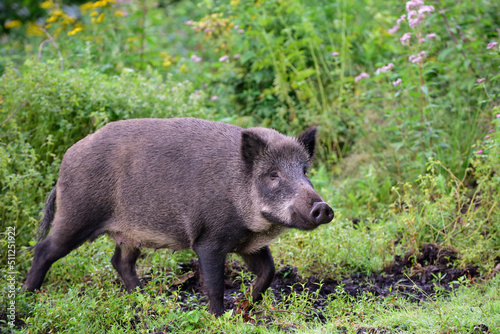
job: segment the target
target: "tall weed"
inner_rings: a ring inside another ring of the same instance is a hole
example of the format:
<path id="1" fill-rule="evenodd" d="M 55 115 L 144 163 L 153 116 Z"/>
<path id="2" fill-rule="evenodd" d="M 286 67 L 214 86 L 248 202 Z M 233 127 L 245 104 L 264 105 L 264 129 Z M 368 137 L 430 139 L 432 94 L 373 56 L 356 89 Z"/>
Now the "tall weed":
<path id="1" fill-rule="evenodd" d="M 161 75 L 152 72 L 145 76 L 132 72 L 125 71 L 120 76 L 110 76 L 91 69 L 74 69 L 60 72 L 56 62 L 49 65 L 29 60 L 22 66 L 22 75 L 13 67 L 9 67 L 0 79 L 0 118 L 2 122 L 0 129 L 0 181 L 2 185 L 0 204 L 0 215 L 2 227 L 16 225 L 19 245 L 27 245 L 37 224 L 38 214 L 42 207 L 46 195 L 55 183 L 60 162 L 65 151 L 77 141 L 111 121 L 122 119 L 148 117 L 164 118 L 189 116 L 209 119 L 214 117 L 214 111 L 203 104 L 206 97 L 202 91 L 194 90 L 190 81 L 178 82 L 163 79 Z"/>

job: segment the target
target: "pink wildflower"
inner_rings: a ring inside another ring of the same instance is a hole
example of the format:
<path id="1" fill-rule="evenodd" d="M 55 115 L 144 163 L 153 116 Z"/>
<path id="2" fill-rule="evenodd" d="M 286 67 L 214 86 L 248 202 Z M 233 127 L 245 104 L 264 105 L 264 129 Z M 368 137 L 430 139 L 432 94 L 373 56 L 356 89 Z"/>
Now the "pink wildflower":
<path id="1" fill-rule="evenodd" d="M 406 3 L 406 8 L 407 12 L 411 11 L 412 9 L 417 8 L 425 4 L 423 0 L 411 0 Z"/>
<path id="2" fill-rule="evenodd" d="M 485 78 L 479 78 L 478 80 L 477 78 L 477 83 L 481 83 L 481 82 L 485 81 Z"/>
<path id="3" fill-rule="evenodd" d="M 212 96 L 211 99 L 213 101 L 217 101 L 218 100 L 218 96 Z"/>
<path id="4" fill-rule="evenodd" d="M 498 45 L 498 42 L 491 42 L 487 45 L 487 49 L 492 49 Z"/>
<path id="5" fill-rule="evenodd" d="M 488 135 L 484 137 L 486 138 L 484 139 L 490 139 L 490 136 Z"/>
<path id="6" fill-rule="evenodd" d="M 478 154 L 478 155 L 483 153 L 483 151 L 481 150 L 476 151 L 478 152 L 474 152 L 477 154 Z"/>
<path id="7" fill-rule="evenodd" d="M 408 13 L 408 21 L 412 20 L 413 19 L 417 16 L 418 16 L 418 12 L 415 10 L 410 10 Z"/>
<path id="8" fill-rule="evenodd" d="M 337 52 L 333 52 L 330 54 L 334 57 L 336 57 L 340 54 Z"/>
<path id="9" fill-rule="evenodd" d="M 404 45 L 408 45 L 408 43 L 411 37 L 411 33 L 405 33 L 400 39 L 401 43 Z"/>
<path id="10" fill-rule="evenodd" d="M 500 118 L 500 113 L 498 114 L 496 114 L 496 118 Z"/>
<path id="11" fill-rule="evenodd" d="M 192 55 L 191 58 L 191 60 L 195 62 L 199 62 L 202 61 L 202 58 L 195 55 Z"/>
<path id="12" fill-rule="evenodd" d="M 193 22 L 193 20 L 190 20 L 183 22 L 187 25 L 191 25 Z"/>
<path id="13" fill-rule="evenodd" d="M 425 36 L 430 39 L 432 38 L 436 38 L 438 36 L 434 33 L 430 33 Z"/>
<path id="14" fill-rule="evenodd" d="M 242 34 L 246 31 L 243 29 L 239 29 L 238 28 L 237 33 Z"/>
<path id="15" fill-rule="evenodd" d="M 398 31 L 400 27 L 399 25 L 396 25 L 392 27 L 393 28 L 388 29 L 388 33 L 391 34 L 393 34 Z"/>
<path id="16" fill-rule="evenodd" d="M 227 55 L 225 55 L 219 58 L 219 62 L 223 62 L 228 60 L 229 58 L 229 56 Z"/>
<path id="17" fill-rule="evenodd" d="M 405 21 L 406 15 L 407 14 L 403 14 L 397 21 L 397 25 L 399 25 L 403 22 Z"/>
<path id="18" fill-rule="evenodd" d="M 436 9 L 431 5 L 425 5 L 421 7 L 420 7 L 418 11 L 419 14 L 424 14 L 428 13 L 427 14 L 432 12 Z"/>
<path id="19" fill-rule="evenodd" d="M 376 74 L 378 74 L 389 71 L 391 69 L 395 66 L 394 65 L 393 63 L 389 63 L 388 65 L 384 66 L 381 67 L 376 70 Z"/>
<path id="20" fill-rule="evenodd" d="M 424 38 L 420 38 L 419 41 L 420 44 L 426 41 L 426 39 Z"/>
<path id="21" fill-rule="evenodd" d="M 410 62 L 415 63 L 419 62 L 421 59 L 416 55 L 410 55 L 408 59 Z"/>
<path id="22" fill-rule="evenodd" d="M 232 57 L 235 59 L 240 59 L 241 57 L 241 55 L 240 54 L 236 54 Z"/>
<path id="23" fill-rule="evenodd" d="M 409 56 L 408 60 L 413 63 L 418 63 L 422 62 L 422 61 L 427 55 L 428 54 L 424 51 L 422 51 L 416 55 L 413 55 Z"/>
<path id="24" fill-rule="evenodd" d="M 369 75 L 367 73 L 363 72 L 361 73 L 357 76 L 355 77 L 355 81 L 356 83 L 362 79 L 365 78 L 369 78 Z"/>
<path id="25" fill-rule="evenodd" d="M 394 87 L 395 87 L 402 83 L 402 82 L 401 78 L 398 78 L 397 80 L 392 83 Z"/>
<path id="26" fill-rule="evenodd" d="M 413 28 L 414 28 L 421 23 L 422 23 L 423 19 L 425 19 L 425 14 L 419 14 L 415 11 L 411 11 L 408 15 L 408 22 L 410 27 Z"/>

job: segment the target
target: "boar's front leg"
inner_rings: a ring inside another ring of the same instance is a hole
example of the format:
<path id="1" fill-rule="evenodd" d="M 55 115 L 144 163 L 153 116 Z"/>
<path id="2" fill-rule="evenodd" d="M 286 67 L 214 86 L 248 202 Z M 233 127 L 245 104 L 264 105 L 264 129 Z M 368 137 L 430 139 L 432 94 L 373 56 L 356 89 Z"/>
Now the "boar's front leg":
<path id="1" fill-rule="evenodd" d="M 111 260 L 112 264 L 117 271 L 123 282 L 128 291 L 131 292 L 137 287 L 140 287 L 140 282 L 137 276 L 135 267 L 136 261 L 140 253 L 140 249 L 133 246 L 127 245 L 121 245 L 117 244 L 116 247 L 115 252 Z"/>
<path id="2" fill-rule="evenodd" d="M 270 285 L 274 277 L 275 271 L 274 263 L 269 247 L 266 246 L 256 252 L 249 254 L 240 254 L 250 270 L 257 275 L 257 277 L 253 284 L 252 301 L 256 302 L 262 299 L 262 295 L 265 291 Z"/>
<path id="3" fill-rule="evenodd" d="M 209 312 L 217 316 L 223 315 L 224 311 L 224 272 L 226 252 L 215 249 L 209 245 L 200 245 L 193 248 L 198 256 L 202 279 L 209 301 Z"/>

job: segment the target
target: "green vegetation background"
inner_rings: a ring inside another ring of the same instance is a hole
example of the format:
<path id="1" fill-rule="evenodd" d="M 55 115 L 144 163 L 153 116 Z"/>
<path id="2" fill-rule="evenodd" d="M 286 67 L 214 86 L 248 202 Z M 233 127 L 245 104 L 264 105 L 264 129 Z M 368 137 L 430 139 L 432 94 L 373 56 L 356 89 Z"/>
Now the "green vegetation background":
<path id="1" fill-rule="evenodd" d="M 159 1 L 26 1 L 1 1 L 0 72 L 0 224 L 2 250 L 8 248 L 7 227 L 16 226 L 16 264 L 19 290 L 30 265 L 35 236 L 45 198 L 55 184 L 62 155 L 72 144 L 112 120 L 142 117 L 197 117 L 241 125 L 270 127 L 292 135 L 315 123 L 320 129 L 319 149 L 311 177 L 315 186 L 336 211 L 336 221 L 312 233 L 290 232 L 272 246 L 277 262 L 297 266 L 303 274 L 332 278 L 345 274 L 378 272 L 397 255 L 416 254 L 425 242 L 453 248 L 460 254 L 455 266 L 477 265 L 486 278 L 500 261 L 500 46 L 500 3 L 496 1 L 432 1 L 433 10 L 412 29 L 407 16 L 396 32 L 388 33 L 406 11 L 405 2 L 372 0 Z M 227 317 L 216 320 L 196 308 L 188 314 L 177 311 L 175 297 L 168 307 L 154 296 L 126 296 L 110 283 L 116 276 L 109 263 L 113 242 L 104 237 L 77 250 L 51 268 L 41 295 L 18 297 L 18 314 L 32 332 L 132 330 L 129 321 L 135 312 L 131 305 L 154 309 L 159 316 L 144 331 L 169 323 L 175 330 L 254 331 L 264 330 Z M 498 279 L 478 285 L 465 284 L 464 292 L 426 306 L 434 314 L 450 314 L 450 319 L 411 323 L 425 310 L 405 305 L 406 316 L 384 311 L 387 301 L 350 299 L 339 295 L 331 305 L 330 328 L 306 323 L 292 314 L 273 314 L 275 322 L 298 324 L 297 330 L 335 331 L 345 325 L 350 331 L 365 326 L 402 326 L 416 332 L 466 332 L 479 321 L 498 329 L 500 321 L 482 308 L 478 318 L 458 316 L 449 298 L 473 297 L 491 306 L 491 312 L 499 312 Z M 143 265 L 172 267 L 193 255 L 188 252 L 173 255 L 148 252 Z M 77 294 L 80 285 L 96 287 L 82 297 Z M 6 274 L 7 252 L 0 252 L 2 273 Z M 156 285 L 166 284 L 173 277 L 157 277 Z M 306 307 L 309 301 L 296 298 L 297 307 Z M 365 309 L 357 313 L 341 312 L 357 306 Z M 404 33 L 412 34 L 407 43 L 400 40 Z M 352 217 L 361 220 L 355 229 Z M 270 298 L 262 307 L 273 307 Z M 410 61 L 420 53 L 421 61 Z M 76 299 L 79 305 L 68 308 Z"/>

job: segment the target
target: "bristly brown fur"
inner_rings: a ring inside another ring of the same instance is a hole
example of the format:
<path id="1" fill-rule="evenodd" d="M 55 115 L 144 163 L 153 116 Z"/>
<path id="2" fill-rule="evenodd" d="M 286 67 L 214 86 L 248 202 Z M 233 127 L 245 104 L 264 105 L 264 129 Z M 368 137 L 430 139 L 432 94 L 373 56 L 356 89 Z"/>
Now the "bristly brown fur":
<path id="1" fill-rule="evenodd" d="M 261 128 L 242 129 L 232 125 L 189 118 L 175 119 L 139 119 L 113 122 L 76 143 L 64 155 L 57 184 L 47 199 L 44 217 L 40 225 L 40 241 L 35 247 L 33 263 L 23 289 L 30 291 L 40 288 L 46 274 L 52 264 L 86 241 L 105 233 L 116 240 L 116 249 L 111 261 L 128 290 L 132 291 L 141 284 L 134 268 L 142 247 L 194 250 L 198 257 L 212 313 L 219 315 L 223 312 L 224 266 L 226 255 L 232 252 L 240 254 L 258 277 L 254 283 L 253 300 L 258 300 L 269 285 L 274 273 L 274 265 L 268 246 L 280 233 L 291 227 L 308 230 L 329 222 L 333 217 L 333 211 L 313 188 L 305 173 L 314 150 L 316 129 L 308 130 L 296 140 L 269 129 Z"/>

